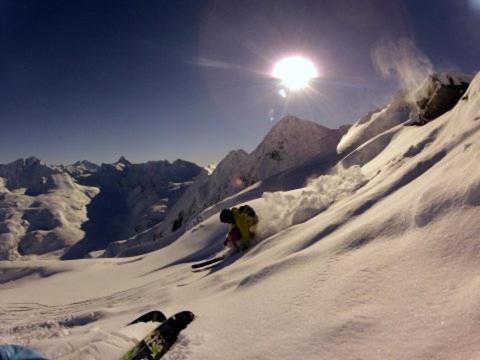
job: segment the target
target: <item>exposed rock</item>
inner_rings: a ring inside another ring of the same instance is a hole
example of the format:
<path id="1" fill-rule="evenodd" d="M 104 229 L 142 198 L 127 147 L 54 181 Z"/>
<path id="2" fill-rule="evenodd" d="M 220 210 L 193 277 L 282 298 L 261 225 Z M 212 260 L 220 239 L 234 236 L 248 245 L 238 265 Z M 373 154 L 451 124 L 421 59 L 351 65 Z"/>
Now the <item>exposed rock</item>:
<path id="1" fill-rule="evenodd" d="M 410 117 L 411 119 L 407 125 L 422 125 L 440 116 L 454 107 L 462 97 L 466 91 L 472 79 L 472 77 L 466 75 L 449 73 L 438 73 L 429 75 L 422 85 L 417 91 L 415 95 L 417 108 L 413 112 Z"/>

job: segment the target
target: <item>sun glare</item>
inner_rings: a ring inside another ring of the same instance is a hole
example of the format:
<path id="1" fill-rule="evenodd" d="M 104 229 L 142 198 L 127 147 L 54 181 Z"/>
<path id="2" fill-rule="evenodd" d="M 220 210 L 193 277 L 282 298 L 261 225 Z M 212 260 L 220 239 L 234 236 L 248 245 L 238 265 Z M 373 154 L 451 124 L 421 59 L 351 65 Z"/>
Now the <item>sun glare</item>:
<path id="1" fill-rule="evenodd" d="M 306 87 L 312 79 L 318 76 L 317 70 L 314 64 L 309 60 L 300 56 L 292 56 L 281 59 L 275 66 L 272 73 L 273 77 L 280 79 L 287 88 L 291 90 L 298 90 Z"/>

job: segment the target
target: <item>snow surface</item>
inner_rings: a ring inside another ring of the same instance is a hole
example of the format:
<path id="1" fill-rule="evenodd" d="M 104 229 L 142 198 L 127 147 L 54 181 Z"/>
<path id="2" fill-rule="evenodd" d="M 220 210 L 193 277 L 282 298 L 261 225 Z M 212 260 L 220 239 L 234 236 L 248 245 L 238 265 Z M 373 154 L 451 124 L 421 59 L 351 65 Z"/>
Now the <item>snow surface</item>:
<path id="1" fill-rule="evenodd" d="M 263 218 L 278 219 L 279 232 L 259 238 L 259 243 L 241 257 L 231 258 L 215 270 L 191 273 L 190 264 L 220 252 L 226 229 L 214 213 L 163 249 L 137 257 L 118 259 L 88 259 L 74 261 L 40 260 L 0 263 L 0 338 L 2 343 L 21 343 L 29 345 L 56 359 L 116 359 L 154 324 L 125 327 L 126 323 L 147 310 L 160 309 L 169 315 L 188 308 L 197 315 L 165 359 L 475 359 L 480 357 L 480 295 L 479 243 L 480 221 L 480 75 L 476 75 L 463 99 L 450 111 L 421 127 L 396 127 L 388 142 L 374 152 L 367 146 L 357 147 L 358 158 L 368 159 L 359 167 L 342 171 L 343 161 L 330 176 L 311 180 L 306 188 L 289 193 L 264 195 L 249 201 Z M 302 209 L 302 192 L 312 199 L 327 197 L 326 201 L 312 200 L 314 212 L 285 228 L 285 208 Z M 293 204 L 282 206 L 291 196 Z M 336 195 L 326 196 L 333 188 Z"/>

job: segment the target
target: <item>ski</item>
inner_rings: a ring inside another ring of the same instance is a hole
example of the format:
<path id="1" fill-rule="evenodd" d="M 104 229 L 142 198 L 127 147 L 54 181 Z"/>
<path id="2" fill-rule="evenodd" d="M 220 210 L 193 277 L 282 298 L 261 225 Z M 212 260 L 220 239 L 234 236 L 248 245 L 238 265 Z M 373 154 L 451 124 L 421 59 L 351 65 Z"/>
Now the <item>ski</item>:
<path id="1" fill-rule="evenodd" d="M 161 323 L 167 319 L 165 315 L 160 311 L 155 310 L 146 313 L 142 315 L 128 324 L 126 325 L 128 326 L 136 323 L 143 322 L 152 322 L 152 321 Z"/>
<path id="2" fill-rule="evenodd" d="M 233 249 L 229 248 L 224 251 L 220 252 L 220 254 L 213 258 L 207 260 L 201 261 L 192 265 L 191 266 L 192 269 L 199 269 L 209 265 L 218 263 L 226 259 L 232 255 L 233 254 L 237 253 L 238 251 L 237 249 Z"/>
<path id="3" fill-rule="evenodd" d="M 213 259 L 197 264 L 192 265 L 192 272 L 200 272 L 217 268 L 230 263 L 234 261 L 245 254 L 248 250 L 240 250 L 234 249 L 223 255 Z"/>
<path id="4" fill-rule="evenodd" d="M 196 273 L 218 268 L 219 267 L 223 264 L 223 261 L 219 261 L 212 264 L 209 264 L 202 267 L 193 268 L 192 271 L 192 272 Z"/>
<path id="5" fill-rule="evenodd" d="M 219 262 L 223 260 L 228 256 L 226 255 L 222 255 L 211 259 L 203 261 L 199 263 L 196 263 L 191 266 L 192 269 L 196 269 L 213 264 Z"/>
<path id="6" fill-rule="evenodd" d="M 189 311 L 182 311 L 167 319 L 165 321 L 152 331 L 140 342 L 124 355 L 119 360 L 158 360 L 165 354 L 176 341 L 181 330 L 187 327 L 194 319 L 195 315 Z"/>

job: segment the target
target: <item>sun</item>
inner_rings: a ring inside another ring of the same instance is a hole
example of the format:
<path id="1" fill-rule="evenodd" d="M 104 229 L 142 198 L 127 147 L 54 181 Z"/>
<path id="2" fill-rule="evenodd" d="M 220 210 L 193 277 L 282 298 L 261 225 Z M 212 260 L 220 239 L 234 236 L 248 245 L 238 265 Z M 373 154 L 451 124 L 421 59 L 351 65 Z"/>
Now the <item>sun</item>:
<path id="1" fill-rule="evenodd" d="M 310 81 L 318 76 L 317 70 L 314 64 L 309 60 L 301 56 L 291 56 L 282 59 L 275 64 L 272 74 L 274 77 L 281 80 L 283 85 L 292 90 L 299 90 L 306 87 L 310 82 Z"/>

